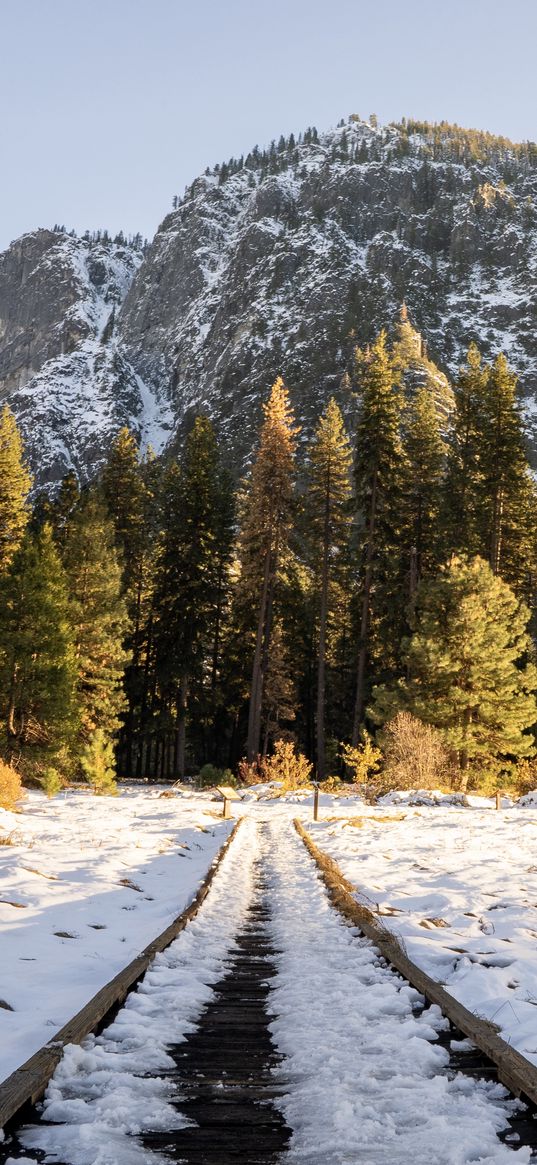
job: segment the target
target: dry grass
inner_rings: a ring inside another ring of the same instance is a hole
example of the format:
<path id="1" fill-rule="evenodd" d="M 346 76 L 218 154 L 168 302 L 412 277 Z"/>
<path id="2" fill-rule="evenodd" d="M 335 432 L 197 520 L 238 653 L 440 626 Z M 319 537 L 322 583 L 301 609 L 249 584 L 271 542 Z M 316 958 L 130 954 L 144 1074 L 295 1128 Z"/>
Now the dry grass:
<path id="1" fill-rule="evenodd" d="M 406 815 L 405 813 L 394 815 L 357 816 L 350 817 L 340 816 L 323 817 L 321 821 L 330 823 L 337 822 L 342 822 L 354 828 L 361 828 L 365 825 L 380 823 L 397 822 L 405 819 Z"/>

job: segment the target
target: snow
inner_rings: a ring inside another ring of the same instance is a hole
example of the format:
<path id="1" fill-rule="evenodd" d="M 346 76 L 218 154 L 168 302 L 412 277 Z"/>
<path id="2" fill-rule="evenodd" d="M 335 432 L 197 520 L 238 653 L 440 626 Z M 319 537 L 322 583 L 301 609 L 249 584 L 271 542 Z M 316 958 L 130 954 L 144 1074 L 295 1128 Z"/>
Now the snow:
<path id="1" fill-rule="evenodd" d="M 536 848 L 537 844 L 537 799 L 533 793 L 512 808 L 497 813 L 483 798 L 469 798 L 470 806 L 463 808 L 448 804 L 414 807 L 410 796 L 392 796 L 380 809 L 366 808 L 361 815 L 361 828 L 353 827 L 345 818 L 311 824 L 312 837 L 318 846 L 336 860 L 345 876 L 355 885 L 357 898 L 382 917 L 382 923 L 399 936 L 410 958 L 434 978 L 445 984 L 447 990 L 469 1009 L 499 1026 L 501 1036 L 537 1066 L 537 970 L 535 959 L 537 888 Z"/>
<path id="2" fill-rule="evenodd" d="M 160 798 L 158 789 L 123 792 L 117 798 L 97 797 L 85 792 L 70 792 L 49 802 L 42 793 L 30 793 L 20 814 L 0 810 L 0 842 L 8 838 L 12 844 L 0 844 L 0 922 L 2 958 L 0 964 L 0 1076 L 1 1081 L 48 1041 L 87 1001 L 149 943 L 187 906 L 232 827 L 229 822 L 216 819 L 217 807 L 198 799 Z"/>
<path id="3" fill-rule="evenodd" d="M 244 920 L 252 893 L 252 864 L 256 849 L 255 825 L 249 821 L 237 835 L 198 915 L 163 954 L 158 955 L 142 983 L 101 1036 L 86 1039 L 82 1047 L 69 1045 L 48 1089 L 44 1109 L 45 1120 L 53 1123 L 27 1130 L 22 1140 L 27 1149 L 41 1149 L 72 1165 L 150 1165 L 152 1161 L 164 1163 L 167 1158 L 150 1152 L 133 1139 L 140 1131 L 180 1128 L 188 1123 L 172 1104 L 175 1095 L 172 1083 L 165 1078 L 166 1071 L 174 1065 L 166 1047 L 182 1042 L 212 995 L 212 985 L 221 977 L 224 960 L 234 945 L 233 938 Z"/>
<path id="4" fill-rule="evenodd" d="M 292 826 L 293 806 L 284 800 L 237 806 L 246 817 L 196 918 L 155 962 L 142 983 L 103 1034 L 67 1049 L 47 1092 L 44 1107 L 45 1124 L 28 1127 L 21 1136 L 25 1151 L 44 1150 L 48 1159 L 79 1165 L 165 1165 L 167 1156 L 149 1152 L 138 1138 L 144 1130 L 168 1130 L 186 1123 L 168 1069 L 174 1064 L 166 1048 L 183 1040 L 210 998 L 254 892 L 254 859 L 260 857 L 272 907 L 270 926 L 276 952 L 270 1007 L 273 1041 L 286 1058 L 276 1070 L 277 1103 L 293 1133 L 286 1159 L 290 1165 L 338 1165 L 365 1160 L 381 1165 L 410 1161 L 415 1165 L 500 1165 L 515 1156 L 521 1165 L 530 1162 L 529 1150 L 503 1146 L 496 1136 L 517 1106 L 499 1085 L 446 1071 L 448 1053 L 434 1043 L 445 1024 L 437 1008 L 425 1008 L 418 993 L 387 967 L 370 942 L 346 925 L 330 905 L 314 864 Z M 181 810 L 199 812 L 198 803 L 181 798 Z M 162 811 L 173 813 L 175 806 L 167 799 Z"/>
<path id="5" fill-rule="evenodd" d="M 513 1151 L 499 1144 L 495 1133 L 505 1127 L 509 1106 L 501 1086 L 444 1073 L 449 1055 L 432 1042 L 445 1024 L 437 1007 L 413 1014 L 421 999 L 416 991 L 387 968 L 370 942 L 346 925 L 331 906 L 299 836 L 278 824 L 271 827 L 266 859 L 273 870 L 272 899 L 274 906 L 273 936 L 279 950 L 278 975 L 270 1006 L 275 1016 L 271 1027 L 278 1047 L 288 1058 L 279 1070 L 289 1089 L 278 1103 L 294 1133 L 287 1161 L 312 1165 L 333 1165 L 368 1160 L 380 1165 L 410 1161 L 415 1165 L 458 1165 L 462 1162 L 508 1162 Z M 528 1162 L 530 1153 L 524 1149 L 517 1152 L 517 1161 Z"/>

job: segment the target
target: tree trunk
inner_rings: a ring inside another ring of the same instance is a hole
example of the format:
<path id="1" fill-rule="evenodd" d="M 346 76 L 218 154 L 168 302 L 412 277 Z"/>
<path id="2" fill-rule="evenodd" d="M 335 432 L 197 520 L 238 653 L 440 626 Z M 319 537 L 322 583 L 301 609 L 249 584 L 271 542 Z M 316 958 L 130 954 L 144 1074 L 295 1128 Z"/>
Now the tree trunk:
<path id="1" fill-rule="evenodd" d="M 504 500 L 503 490 L 499 489 L 496 493 L 494 500 L 490 553 L 490 566 L 496 576 L 500 571 L 503 520 Z"/>
<path id="2" fill-rule="evenodd" d="M 321 595 L 319 621 L 319 636 L 318 659 L 316 736 L 317 752 L 317 776 L 320 781 L 325 779 L 326 759 L 325 732 L 326 653 L 329 583 L 329 547 L 330 525 L 330 482 L 328 478 L 325 500 L 325 508 L 323 538 L 323 550 L 321 584 Z"/>
<path id="3" fill-rule="evenodd" d="M 274 582 L 277 566 L 278 548 L 270 548 L 266 550 L 265 557 L 263 583 L 259 611 L 252 675 L 249 711 L 247 750 L 248 763 L 252 763 L 259 752 L 261 729 L 261 716 L 263 696 L 263 683 L 270 642 L 270 627 Z"/>
<path id="4" fill-rule="evenodd" d="M 186 715 L 188 696 L 188 678 L 184 677 L 181 681 L 179 700 L 178 731 L 177 748 L 177 761 L 179 778 L 183 781 L 185 774 L 186 731 Z"/>
<path id="5" fill-rule="evenodd" d="M 377 470 L 375 469 L 373 477 L 373 483 L 370 510 L 367 548 L 365 565 L 363 598 L 362 602 L 359 647 L 357 670 L 357 681 L 352 740 L 353 747 L 358 745 L 365 704 L 365 677 L 368 643 L 370 616 L 370 600 L 373 571 L 373 559 L 376 522 L 377 494 Z"/>

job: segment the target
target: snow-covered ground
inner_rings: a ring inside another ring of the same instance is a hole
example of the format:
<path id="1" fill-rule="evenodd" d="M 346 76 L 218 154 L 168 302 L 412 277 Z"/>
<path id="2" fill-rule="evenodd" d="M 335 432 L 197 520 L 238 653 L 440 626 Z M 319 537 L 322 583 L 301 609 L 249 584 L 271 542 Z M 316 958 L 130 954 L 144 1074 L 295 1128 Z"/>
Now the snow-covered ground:
<path id="1" fill-rule="evenodd" d="M 495 1133 L 505 1127 L 509 1103 L 501 1086 L 444 1073 L 449 1053 L 435 1046 L 436 1033 L 446 1025 L 436 1006 L 414 1015 L 421 996 L 382 962 L 371 943 L 346 925 L 330 904 L 312 862 L 296 832 L 275 822 L 270 829 L 265 858 L 272 870 L 273 934 L 280 953 L 272 1007 L 275 1017 L 272 1027 L 277 1048 L 287 1056 L 280 1070 L 289 1087 L 280 1104 L 293 1134 L 288 1161 L 306 1165 L 341 1165 L 366 1161 L 381 1165 L 457 1165 L 463 1162 L 511 1162 L 513 1150 L 500 1144 Z M 516 1153 L 517 1163 L 530 1160 L 527 1149 Z"/>
<path id="2" fill-rule="evenodd" d="M 124 791 L 116 798 L 96 797 L 84 792 L 71 792 L 49 801 L 40 793 L 30 793 L 21 813 L 0 812 L 0 1081 L 9 1075 L 61 1028 L 95 993 L 171 923 L 192 898 L 234 823 L 217 819 L 218 807 L 202 799 L 159 798 L 160 790 Z"/>
<path id="3" fill-rule="evenodd" d="M 343 1165 L 365 1160 L 380 1165 L 470 1165 L 500 1165 L 514 1158 L 523 1165 L 530 1161 L 529 1150 L 503 1146 L 497 1137 L 515 1106 L 500 1086 L 446 1073 L 447 1053 L 435 1046 L 436 1033 L 445 1024 L 436 1008 L 421 1012 L 419 995 L 383 964 L 372 945 L 345 924 L 330 906 L 315 866 L 292 827 L 292 805 L 252 806 L 197 917 L 162 955 L 106 1032 L 67 1049 L 47 1092 L 44 1124 L 25 1129 L 22 1137 L 27 1154 L 44 1149 L 48 1159 L 83 1165 L 166 1165 L 166 1155 L 153 1155 L 137 1137 L 145 1129 L 168 1130 L 184 1123 L 165 1070 L 172 1065 L 166 1046 L 182 1040 L 211 996 L 253 892 L 253 859 L 260 856 L 272 906 L 271 930 L 277 949 L 271 1024 L 274 1042 L 286 1058 L 278 1070 L 287 1093 L 277 1100 L 293 1133 L 287 1160 L 301 1165 Z"/>
<path id="4" fill-rule="evenodd" d="M 311 835 L 318 846 L 338 862 L 343 872 L 356 888 L 357 898 L 380 916 L 380 921 L 402 939 L 409 956 L 468 1008 L 499 1026 L 502 1036 L 537 1066 L 537 808 L 530 805 L 497 812 L 493 809 L 388 805 L 380 809 L 351 809 L 358 821 L 351 825 L 341 803 L 336 812 L 323 815 L 342 819 L 311 824 Z"/>
<path id="5" fill-rule="evenodd" d="M 182 1041 L 195 1024 L 222 973 L 254 891 L 253 861 L 260 858 L 272 905 L 271 931 L 277 953 L 270 1008 L 274 1043 L 285 1058 L 277 1072 L 286 1091 L 277 1101 L 293 1134 L 287 1159 L 300 1165 L 342 1165 L 364 1160 L 380 1165 L 495 1165 L 515 1158 L 523 1165 L 531 1160 L 529 1149 L 503 1145 L 497 1137 L 514 1106 L 500 1086 L 445 1072 L 447 1055 L 434 1041 L 444 1022 L 436 1008 L 421 1009 L 418 993 L 386 967 L 371 943 L 346 925 L 330 905 L 315 866 L 293 828 L 293 816 L 311 820 L 311 797 L 269 800 L 266 796 L 235 807 L 246 818 L 198 915 L 156 962 L 107 1030 L 67 1050 L 48 1088 L 44 1124 L 25 1130 L 24 1143 L 30 1165 L 37 1149 L 72 1165 L 150 1165 L 166 1158 L 149 1152 L 138 1138 L 142 1130 L 167 1130 L 185 1123 L 166 1071 L 171 1064 L 167 1046 Z M 216 820 L 208 795 L 160 799 L 156 790 L 124 793 L 114 801 L 76 793 L 49 803 L 35 794 L 22 815 L 1 817 L 0 834 L 10 827 L 21 836 L 17 846 L 0 847 L 0 898 L 6 899 L 6 866 L 12 866 L 11 907 L 4 901 L 2 948 L 11 960 L 0 967 L 0 992 L 17 1010 L 0 1012 L 0 1026 L 9 1033 L 19 1026 L 25 1046 L 15 1062 L 26 1059 L 33 1024 L 36 1047 L 164 926 L 191 896 L 232 824 Z M 537 813 L 531 806 L 502 812 L 453 806 L 370 809 L 357 799 L 322 797 L 324 821 L 310 827 L 316 843 L 335 858 L 385 924 L 401 933 L 411 955 L 469 1006 L 500 1023 L 502 1012 L 520 1012 L 517 1041 L 507 1023 L 502 1033 L 537 1063 L 537 1008 L 531 1000 L 532 914 L 537 908 L 537 886 L 532 865 Z"/>

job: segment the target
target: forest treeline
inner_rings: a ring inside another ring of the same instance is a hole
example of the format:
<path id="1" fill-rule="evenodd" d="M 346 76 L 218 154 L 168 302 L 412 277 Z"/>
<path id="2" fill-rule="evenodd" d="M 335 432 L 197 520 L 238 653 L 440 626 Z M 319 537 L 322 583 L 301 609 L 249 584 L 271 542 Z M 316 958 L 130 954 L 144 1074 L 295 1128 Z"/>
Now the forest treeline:
<path id="1" fill-rule="evenodd" d="M 276 380 L 266 404 L 249 472 L 236 487 L 208 417 L 197 416 L 179 457 L 170 461 L 140 454 L 132 432 L 119 431 L 98 479 L 80 491 L 74 474 L 67 475 L 53 501 L 42 495 L 30 505 L 31 482 L 14 418 L 5 407 L 0 420 L 0 719 L 4 759 L 49 790 L 83 773 L 98 788 L 119 776 L 174 780 L 207 764 L 251 771 L 281 741 L 291 741 L 312 762 L 320 780 L 351 766 L 399 715 L 433 735 L 458 787 L 532 763 L 537 712 L 532 620 L 537 575 L 536 488 L 528 463 L 515 377 L 503 355 L 486 364 L 473 344 L 455 386 L 450 416 L 435 395 L 435 379 L 406 376 L 420 340 L 403 312 L 393 343 L 382 332 L 368 348 L 356 350 L 351 380 L 355 420 L 347 425 L 334 398 L 328 401 L 311 440 L 305 441 L 283 380 Z"/>

